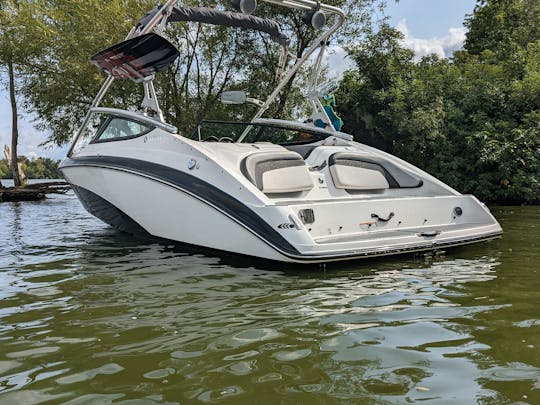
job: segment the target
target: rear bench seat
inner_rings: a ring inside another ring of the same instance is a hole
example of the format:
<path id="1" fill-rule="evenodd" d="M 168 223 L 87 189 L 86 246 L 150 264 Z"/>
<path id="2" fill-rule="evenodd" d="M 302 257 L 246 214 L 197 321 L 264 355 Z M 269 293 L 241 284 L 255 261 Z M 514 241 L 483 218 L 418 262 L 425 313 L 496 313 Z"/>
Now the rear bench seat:
<path id="1" fill-rule="evenodd" d="M 423 183 L 421 179 L 415 175 L 402 169 L 390 162 L 373 156 L 369 156 L 359 153 L 342 152 L 331 155 L 328 162 L 331 175 L 336 188 L 354 191 L 355 190 L 382 190 L 390 188 L 412 188 L 421 187 Z"/>
<path id="2" fill-rule="evenodd" d="M 293 193 L 311 190 L 313 187 L 311 176 L 305 162 L 298 153 L 286 151 L 274 152 L 255 153 L 250 155 L 243 160 L 241 164 L 241 171 L 255 186 L 265 194 L 284 193 Z"/>

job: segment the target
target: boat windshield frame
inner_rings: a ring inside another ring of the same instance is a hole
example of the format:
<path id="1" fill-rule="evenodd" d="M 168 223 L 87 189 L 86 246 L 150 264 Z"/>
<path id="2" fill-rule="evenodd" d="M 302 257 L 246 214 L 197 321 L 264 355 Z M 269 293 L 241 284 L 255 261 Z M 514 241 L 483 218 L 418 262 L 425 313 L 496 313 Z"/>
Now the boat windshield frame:
<path id="1" fill-rule="evenodd" d="M 327 131 L 319 130 L 314 126 L 294 125 L 282 125 L 277 123 L 259 122 L 248 122 L 213 120 L 203 120 L 188 138 L 200 142 L 211 142 L 244 143 L 248 144 L 261 143 L 270 143 L 283 146 L 310 144 L 314 142 L 322 141 L 336 135 Z M 297 140 L 288 139 L 284 142 L 278 142 L 270 139 L 270 134 L 277 138 L 281 135 L 286 137 L 292 135 L 296 135 L 300 138 Z M 202 133 L 203 126 L 209 123 L 208 127 L 215 125 L 215 132 L 207 134 Z M 227 126 L 232 127 L 237 127 L 237 132 L 236 136 L 227 131 Z M 242 136 L 247 129 L 253 136 Z M 269 128 L 269 132 L 262 132 Z M 282 131 L 282 134 L 278 134 L 277 131 Z M 287 130 L 292 134 L 286 134 Z M 304 139 L 300 139 L 303 135 Z"/>

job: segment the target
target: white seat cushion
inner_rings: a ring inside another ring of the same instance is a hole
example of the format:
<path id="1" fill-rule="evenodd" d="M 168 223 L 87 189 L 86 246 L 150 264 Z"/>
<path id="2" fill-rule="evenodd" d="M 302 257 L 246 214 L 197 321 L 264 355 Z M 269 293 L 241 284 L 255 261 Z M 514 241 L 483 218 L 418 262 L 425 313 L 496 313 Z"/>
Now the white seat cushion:
<path id="1" fill-rule="evenodd" d="M 376 190 L 387 189 L 389 188 L 389 184 L 384 175 L 380 171 L 365 167 L 352 166 L 337 164 L 330 166 L 330 170 L 335 187 L 340 189 L 353 190 Z"/>
<path id="2" fill-rule="evenodd" d="M 380 190 L 390 188 L 412 188 L 421 187 L 423 183 L 422 179 L 414 173 L 398 166 L 389 160 L 363 153 L 353 152 L 338 152 L 330 156 L 328 162 L 334 182 L 337 188 L 341 188 L 349 190 Z"/>
<path id="3" fill-rule="evenodd" d="M 299 154 L 293 152 L 283 151 L 284 152 L 256 153 L 248 156 L 242 163 L 242 171 L 247 178 L 264 193 L 288 193 L 306 191 L 313 188 L 313 183 L 308 169 L 305 162 Z"/>

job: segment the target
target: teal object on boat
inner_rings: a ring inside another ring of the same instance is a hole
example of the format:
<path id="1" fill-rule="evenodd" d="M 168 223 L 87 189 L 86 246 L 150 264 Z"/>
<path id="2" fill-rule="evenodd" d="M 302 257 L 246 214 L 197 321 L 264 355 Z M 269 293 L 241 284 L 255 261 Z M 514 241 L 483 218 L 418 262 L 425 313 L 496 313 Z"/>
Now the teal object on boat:
<path id="1" fill-rule="evenodd" d="M 334 127 L 336 131 L 340 131 L 343 125 L 343 121 L 337 114 L 334 109 L 336 105 L 336 100 L 334 95 L 327 95 L 323 97 L 323 107 L 331 121 L 331 122 Z"/>

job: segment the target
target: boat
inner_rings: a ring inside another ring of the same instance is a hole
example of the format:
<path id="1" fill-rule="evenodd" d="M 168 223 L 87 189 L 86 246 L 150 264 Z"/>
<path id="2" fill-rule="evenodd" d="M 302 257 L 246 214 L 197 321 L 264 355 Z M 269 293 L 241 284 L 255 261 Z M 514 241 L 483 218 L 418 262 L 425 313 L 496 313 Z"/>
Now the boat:
<path id="1" fill-rule="evenodd" d="M 113 227 L 136 236 L 157 238 L 225 252 L 282 262 L 316 263 L 436 250 L 494 239 L 501 235 L 502 229 L 487 207 L 472 195 L 463 195 L 429 174 L 397 157 L 354 140 L 352 136 L 341 131 L 341 122 L 332 109 L 331 86 L 320 82 L 321 63 L 331 36 L 345 22 L 345 13 L 337 7 L 309 0 L 264 0 L 271 4 L 286 7 L 303 14 L 304 21 L 320 33 L 302 56 L 292 60 L 288 50 L 289 40 L 275 21 L 250 14 L 257 5 L 253 0 L 234 0 L 232 12 L 201 7 L 183 7 L 170 0 L 143 17 L 124 41 L 96 54 L 91 61 L 108 75 L 92 104 L 60 169 L 87 211 Z M 162 34 L 166 24 L 187 21 L 254 30 L 274 40 L 282 49 L 279 83 L 265 101 L 252 99 L 243 91 L 224 91 L 220 97 L 224 104 L 255 104 L 259 109 L 248 122 L 227 122 L 202 120 L 192 134 L 179 133 L 177 128 L 165 121 L 156 96 L 154 77 L 176 59 L 178 51 Z M 299 68 L 306 63 L 313 64 L 306 94 L 313 113 L 301 122 L 267 118 L 264 114 Z M 121 79 L 131 79 L 144 87 L 144 100 L 136 111 L 104 107 L 101 103 L 112 82 Z"/>

